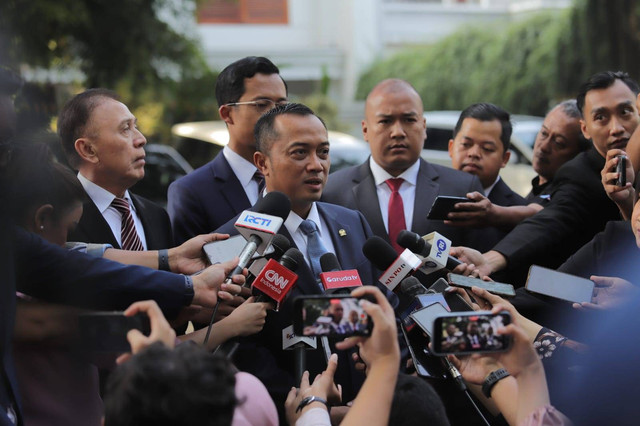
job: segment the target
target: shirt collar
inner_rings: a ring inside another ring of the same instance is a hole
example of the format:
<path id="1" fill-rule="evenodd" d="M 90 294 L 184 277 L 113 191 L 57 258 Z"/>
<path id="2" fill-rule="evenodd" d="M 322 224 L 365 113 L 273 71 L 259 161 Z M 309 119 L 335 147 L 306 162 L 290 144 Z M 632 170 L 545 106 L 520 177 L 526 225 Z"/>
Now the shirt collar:
<path id="1" fill-rule="evenodd" d="M 385 181 L 395 177 L 390 174 L 374 161 L 372 156 L 370 156 L 369 161 L 369 165 L 373 175 L 375 182 L 376 186 L 384 183 Z M 398 176 L 396 178 L 402 178 L 408 183 L 415 186 L 417 182 L 417 178 L 419 170 L 420 164 L 419 158 L 415 163 Z"/>
<path id="2" fill-rule="evenodd" d="M 246 187 L 252 179 L 257 169 L 255 165 L 244 158 L 227 146 L 223 147 L 223 154 L 225 157 L 234 173 L 243 187 Z"/>
<path id="3" fill-rule="evenodd" d="M 116 196 L 110 192 L 94 183 L 85 177 L 80 173 L 78 173 L 77 177 L 88 195 L 101 213 L 104 213 L 110 206 Z M 124 197 L 127 200 L 131 210 L 135 211 L 135 207 L 132 202 L 129 192 L 126 189 Z"/>
<path id="4" fill-rule="evenodd" d="M 498 175 L 495 181 L 489 186 L 490 187 L 484 188 L 484 194 L 487 198 L 495 186 L 500 180 L 500 176 Z"/>
<path id="5" fill-rule="evenodd" d="M 291 210 L 284 224 L 291 235 L 298 231 L 300 225 L 304 219 L 301 217 Z M 310 211 L 306 219 L 311 220 L 316 223 L 320 237 L 322 237 L 323 233 L 323 226 L 318 212 L 316 203 L 314 202 L 311 207 Z"/>

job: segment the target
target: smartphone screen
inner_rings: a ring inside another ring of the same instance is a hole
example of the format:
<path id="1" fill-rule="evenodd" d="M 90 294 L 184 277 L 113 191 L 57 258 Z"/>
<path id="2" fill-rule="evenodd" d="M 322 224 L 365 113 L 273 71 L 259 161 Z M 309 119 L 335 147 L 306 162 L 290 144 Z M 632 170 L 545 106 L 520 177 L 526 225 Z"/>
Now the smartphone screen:
<path id="1" fill-rule="evenodd" d="M 210 263 L 213 264 L 222 263 L 231 260 L 240 254 L 247 242 L 247 240 L 241 235 L 234 235 L 225 240 L 220 240 L 211 242 L 204 245 L 203 249 Z M 273 249 L 270 245 L 264 254 L 272 253 Z M 253 257 L 254 258 L 260 257 L 260 255 L 256 253 Z"/>
<path id="2" fill-rule="evenodd" d="M 456 204 L 462 202 L 471 202 L 473 201 L 465 197 L 445 196 L 438 196 L 435 200 L 428 214 L 427 218 L 434 220 L 446 220 L 448 213 L 452 211 L 455 205 Z"/>
<path id="3" fill-rule="evenodd" d="M 485 289 L 491 293 L 506 297 L 515 297 L 515 288 L 510 284 L 487 281 L 477 278 L 454 274 L 448 274 L 448 278 L 451 285 L 470 289 L 472 286 L 476 286 Z"/>
<path id="4" fill-rule="evenodd" d="M 434 318 L 432 343 L 434 354 L 465 354 L 495 352 L 505 351 L 509 349 L 511 340 L 509 336 L 496 334 L 497 329 L 510 323 L 510 315 L 506 312 L 501 312 L 497 314 L 492 314 L 488 311 L 479 311 L 471 313 L 441 316 Z"/>
<path id="5" fill-rule="evenodd" d="M 530 269 L 525 287 L 528 291 L 556 298 L 575 303 L 591 302 L 594 286 L 593 281 L 583 278 L 541 267 L 533 264 Z"/>
<path id="6" fill-rule="evenodd" d="M 371 335 L 372 323 L 371 319 L 361 306 L 363 298 L 354 298 L 347 295 L 331 295 L 327 296 L 319 296 L 299 297 L 295 302 L 294 330 L 296 334 L 307 336 L 327 336 L 341 338 L 354 335 L 367 336 Z"/>
<path id="7" fill-rule="evenodd" d="M 438 303 L 434 303 L 430 305 L 418 310 L 414 312 L 410 315 L 414 322 L 429 336 L 433 336 L 433 322 L 436 317 L 444 315 L 450 313 L 442 304 Z"/>

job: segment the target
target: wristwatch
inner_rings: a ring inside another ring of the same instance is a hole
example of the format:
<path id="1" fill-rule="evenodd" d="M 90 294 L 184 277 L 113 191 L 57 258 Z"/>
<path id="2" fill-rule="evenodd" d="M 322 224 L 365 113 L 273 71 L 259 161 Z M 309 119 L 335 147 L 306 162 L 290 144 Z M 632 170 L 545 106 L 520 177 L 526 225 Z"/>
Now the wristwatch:
<path id="1" fill-rule="evenodd" d="M 485 379 L 482 385 L 482 392 L 486 398 L 491 398 L 491 392 L 496 383 L 502 379 L 511 375 L 503 368 L 501 368 L 490 373 Z"/>
<path id="2" fill-rule="evenodd" d="M 299 404 L 296 410 L 296 413 L 300 411 L 305 407 L 313 402 L 319 402 L 324 404 L 327 408 L 329 411 L 329 406 L 328 402 L 324 399 L 319 397 L 313 396 L 309 396 L 302 399 L 302 400 Z"/>

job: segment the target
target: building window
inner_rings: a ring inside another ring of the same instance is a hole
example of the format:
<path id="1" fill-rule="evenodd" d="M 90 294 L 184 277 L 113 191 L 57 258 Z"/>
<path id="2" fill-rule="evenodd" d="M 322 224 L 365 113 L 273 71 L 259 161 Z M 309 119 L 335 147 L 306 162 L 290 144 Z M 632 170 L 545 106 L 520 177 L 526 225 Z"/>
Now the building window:
<path id="1" fill-rule="evenodd" d="M 288 19 L 287 0 L 205 0 L 200 3 L 197 14 L 199 23 L 224 23 L 247 24 L 284 24 L 288 23 Z"/>

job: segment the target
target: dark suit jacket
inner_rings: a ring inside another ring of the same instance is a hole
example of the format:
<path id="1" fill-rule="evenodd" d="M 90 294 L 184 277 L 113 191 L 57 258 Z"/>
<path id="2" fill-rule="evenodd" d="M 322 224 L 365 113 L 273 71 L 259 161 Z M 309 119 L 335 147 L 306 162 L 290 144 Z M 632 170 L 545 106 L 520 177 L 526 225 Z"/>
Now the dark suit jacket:
<path id="1" fill-rule="evenodd" d="M 469 245 L 474 234 L 483 231 L 447 226 L 441 221 L 427 219 L 427 215 L 437 195 L 460 196 L 464 197 L 467 193 L 475 191 L 483 192 L 482 186 L 476 176 L 446 167 L 432 164 L 420 159 L 420 167 L 417 180 L 416 193 L 411 231 L 424 235 L 434 231 L 438 232 L 452 241 L 453 245 Z M 389 241 L 380 210 L 374 178 L 367 159 L 363 164 L 338 171 L 330 175 L 322 197 L 323 201 L 361 211 L 370 224 L 374 234 Z"/>
<path id="2" fill-rule="evenodd" d="M 293 323 L 293 301 L 297 296 L 322 294 L 307 264 L 303 262 L 297 269 L 298 281 L 278 313 L 270 310 L 263 330 L 259 333 L 244 339 L 233 361 L 241 370 L 249 372 L 257 376 L 269 390 L 277 405 L 283 402 L 291 386 L 299 386 L 293 380 L 293 351 L 282 351 L 282 330 Z M 358 212 L 326 203 L 317 202 L 318 213 L 325 221 L 336 251 L 336 255 L 343 269 L 357 269 L 363 284 L 374 284 L 380 273 L 371 264 L 362 252 L 362 246 L 372 233 L 364 217 Z M 338 363 L 337 381 L 343 385 L 343 394 L 346 398 L 355 396 L 354 392 L 360 384 L 355 382 L 359 373 L 351 371 L 351 363 L 346 358 Z M 321 349 L 307 351 L 307 367 L 312 377 L 323 371 L 326 365 Z M 235 218 L 215 231 L 222 233 L 237 234 L 234 226 Z M 288 237 L 294 247 L 295 244 L 284 224 L 278 233 Z"/>
<path id="3" fill-rule="evenodd" d="M 180 244 L 196 235 L 210 233 L 225 224 L 226 222 L 251 206 L 244 190 L 226 159 L 221 151 L 212 161 L 174 182 L 169 186 L 167 207 L 171 220 L 176 244 Z"/>
<path id="4" fill-rule="evenodd" d="M 170 248 L 174 246 L 168 213 L 161 207 L 146 198 L 130 193 L 132 200 L 143 226 L 148 250 L 157 250 Z M 107 222 L 91 199 L 88 199 L 83 205 L 83 213 L 77 227 L 69 236 L 69 241 L 77 241 L 89 243 L 106 243 L 110 244 L 115 248 L 120 248 Z"/>
<path id="5" fill-rule="evenodd" d="M 593 238 L 595 234 L 603 230 L 608 221 L 620 219 L 619 212 L 616 206 L 607 196 L 601 183 L 600 172 L 604 165 L 604 158 L 592 147 L 563 165 L 556 174 L 549 190 L 551 198 L 543 210 L 521 222 L 502 240 L 493 248 L 505 256 L 509 263 L 508 267 L 517 275 L 516 281 L 522 281 L 522 270 L 527 270 L 531 263 L 555 269 L 583 245 Z"/>
<path id="6" fill-rule="evenodd" d="M 513 206 L 527 205 L 526 200 L 512 190 L 508 186 L 501 178 L 493 188 L 490 193 L 488 198 L 493 204 L 506 207 Z M 510 231 L 494 227 L 490 227 L 485 229 L 481 238 L 477 238 L 469 245 L 482 253 L 491 249 L 503 238 L 507 235 Z"/>

